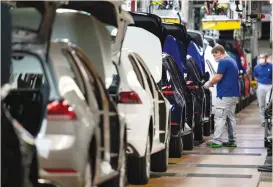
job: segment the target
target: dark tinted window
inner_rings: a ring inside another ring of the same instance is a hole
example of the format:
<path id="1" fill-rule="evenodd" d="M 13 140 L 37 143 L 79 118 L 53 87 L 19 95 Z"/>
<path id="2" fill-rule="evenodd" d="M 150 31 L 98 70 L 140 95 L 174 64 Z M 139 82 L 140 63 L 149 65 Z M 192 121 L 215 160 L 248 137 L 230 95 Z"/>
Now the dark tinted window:
<path id="1" fill-rule="evenodd" d="M 212 38 L 205 38 L 209 43 L 210 46 L 213 47 L 215 46 L 214 41 Z"/>
<path id="2" fill-rule="evenodd" d="M 188 33 L 193 41 L 193 42 L 202 47 L 203 47 L 203 45 L 202 36 L 198 33 L 188 31 Z"/>
<path id="3" fill-rule="evenodd" d="M 110 95 L 114 95 L 118 93 L 119 83 L 120 83 L 120 79 L 119 75 L 118 70 L 115 64 L 113 62 L 113 66 L 115 66 L 116 73 L 114 74 L 112 78 L 113 78 L 110 86 L 108 89 L 108 91 Z"/>

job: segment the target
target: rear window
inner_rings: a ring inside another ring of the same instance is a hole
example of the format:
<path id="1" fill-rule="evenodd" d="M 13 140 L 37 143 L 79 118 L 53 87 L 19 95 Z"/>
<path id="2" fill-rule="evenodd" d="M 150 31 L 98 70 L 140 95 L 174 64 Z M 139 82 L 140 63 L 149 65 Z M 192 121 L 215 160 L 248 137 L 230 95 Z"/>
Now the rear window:
<path id="1" fill-rule="evenodd" d="M 37 57 L 33 55 L 20 53 L 13 54 L 12 61 L 10 72 L 10 82 L 11 86 L 15 89 L 20 88 L 35 89 L 39 89 L 48 84 L 41 62 Z"/>
<path id="2" fill-rule="evenodd" d="M 214 44 L 214 40 L 210 38 L 206 38 L 206 40 L 210 43 L 208 44 L 212 47 L 216 46 Z"/>

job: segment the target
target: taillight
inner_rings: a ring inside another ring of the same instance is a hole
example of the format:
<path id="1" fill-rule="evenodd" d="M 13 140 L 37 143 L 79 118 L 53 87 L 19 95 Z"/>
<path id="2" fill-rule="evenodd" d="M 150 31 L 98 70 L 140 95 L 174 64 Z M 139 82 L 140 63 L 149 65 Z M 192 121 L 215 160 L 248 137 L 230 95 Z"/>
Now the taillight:
<path id="1" fill-rule="evenodd" d="M 174 93 L 171 86 L 169 84 L 168 86 L 164 86 L 162 89 L 162 92 L 164 96 L 173 96 L 174 94 Z"/>
<path id="2" fill-rule="evenodd" d="M 47 107 L 48 113 L 48 117 L 46 118 L 50 121 L 61 121 L 74 120 L 78 119 L 76 117 L 76 115 L 72 107 L 65 101 L 54 101 L 50 103 L 49 103 Z"/>
<path id="3" fill-rule="evenodd" d="M 125 92 L 120 92 L 119 94 L 120 98 L 119 99 L 119 103 L 128 104 L 142 104 L 142 102 L 139 97 L 138 94 L 133 91 L 129 91 Z"/>

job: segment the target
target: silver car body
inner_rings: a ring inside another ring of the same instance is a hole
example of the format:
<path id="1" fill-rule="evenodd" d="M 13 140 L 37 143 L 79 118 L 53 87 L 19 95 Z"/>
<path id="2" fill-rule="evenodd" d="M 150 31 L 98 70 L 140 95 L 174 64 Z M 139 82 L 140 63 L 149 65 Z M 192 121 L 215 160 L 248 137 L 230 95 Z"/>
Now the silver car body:
<path id="1" fill-rule="evenodd" d="M 104 148 L 99 147 L 97 150 L 97 156 L 102 150 L 104 153 L 104 157 L 100 159 L 96 159 L 97 165 L 94 177 L 94 185 L 99 184 L 119 174 L 111 168 L 110 161 L 112 156 L 110 152 L 110 127 L 109 116 L 116 115 L 109 113 L 109 104 L 106 98 L 106 95 L 102 95 L 103 105 L 104 110 L 99 112 L 96 100 L 92 90 L 92 86 L 86 88 L 87 98 L 84 97 L 80 89 L 80 85 L 76 83 L 73 77 L 79 77 L 73 71 L 69 70 L 68 61 L 62 53 L 60 53 L 62 48 L 66 48 L 73 49 L 73 43 L 71 43 L 71 40 L 86 50 L 88 57 L 93 57 L 90 61 L 97 60 L 102 63 L 111 62 L 110 37 L 107 31 L 101 23 L 93 18 L 83 13 L 67 11 L 64 13 L 57 13 L 56 19 L 53 31 L 53 36 L 59 36 L 59 31 L 64 29 L 62 34 L 67 33 L 71 34 L 58 39 L 68 39 L 61 42 L 52 43 L 50 53 L 52 59 L 50 64 L 46 67 L 53 70 L 51 85 L 50 83 L 51 91 L 50 99 L 54 100 L 66 100 L 69 105 L 76 115 L 78 119 L 65 121 L 59 116 L 48 116 L 48 120 L 47 124 L 45 134 L 40 136 L 41 141 L 39 151 L 43 153 L 40 157 L 40 162 L 42 169 L 41 174 L 42 178 L 49 179 L 57 182 L 66 187 L 73 186 L 83 186 L 85 182 L 84 180 L 86 168 L 88 161 L 88 153 L 91 139 L 94 135 L 99 146 L 100 144 L 100 132 L 98 126 L 100 116 L 103 116 L 104 122 L 103 126 L 106 131 L 104 135 Z M 27 24 L 32 25 L 37 24 L 37 13 L 30 10 L 26 10 L 17 15 L 21 18 L 27 16 Z M 89 77 L 83 76 L 83 83 L 90 81 Z M 88 98 L 90 105 L 84 100 Z M 109 45 L 109 49 L 104 47 Z M 90 27 L 86 28 L 87 24 Z M 72 55 L 74 50 L 71 50 Z"/>

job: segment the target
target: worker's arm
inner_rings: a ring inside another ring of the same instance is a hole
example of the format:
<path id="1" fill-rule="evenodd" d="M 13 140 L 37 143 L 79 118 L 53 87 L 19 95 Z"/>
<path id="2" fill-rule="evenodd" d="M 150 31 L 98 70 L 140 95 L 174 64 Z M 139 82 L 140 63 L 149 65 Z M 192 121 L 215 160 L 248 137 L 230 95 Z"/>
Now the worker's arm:
<path id="1" fill-rule="evenodd" d="M 255 81 L 257 81 L 258 73 L 257 72 L 257 68 L 255 66 L 254 70 L 253 75 Z"/>
<path id="2" fill-rule="evenodd" d="M 212 86 L 216 84 L 222 79 L 223 75 L 224 74 L 216 74 L 212 79 L 209 84 L 211 85 L 209 86 Z"/>
<path id="3" fill-rule="evenodd" d="M 209 85 L 210 87 L 218 83 L 222 78 L 227 68 L 227 63 L 229 62 L 227 62 L 223 60 L 224 61 L 220 61 L 218 66 L 217 73 L 212 79 L 209 83 Z"/>

